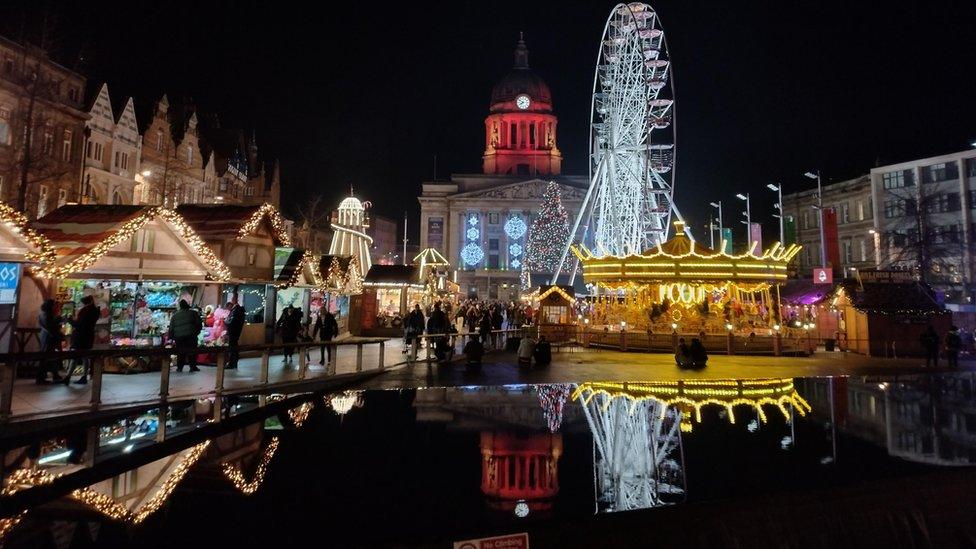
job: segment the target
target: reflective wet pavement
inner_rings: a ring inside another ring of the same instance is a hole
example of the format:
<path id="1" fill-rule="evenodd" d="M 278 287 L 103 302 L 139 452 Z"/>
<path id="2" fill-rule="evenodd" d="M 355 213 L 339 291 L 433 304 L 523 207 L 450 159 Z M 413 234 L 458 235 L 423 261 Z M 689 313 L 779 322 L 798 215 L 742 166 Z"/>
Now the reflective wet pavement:
<path id="1" fill-rule="evenodd" d="M 7 448 L 4 508 L 5 547 L 171 546 L 254 546 L 316 540 L 321 547 L 448 545 L 450 541 L 511 532 L 529 531 L 533 546 L 647 546 L 649 537 L 700 546 L 902 546 L 962 546 L 976 534 L 976 506 L 959 504 L 959 499 L 975 493 L 971 465 L 976 463 L 976 374 L 961 373 L 888 377 L 786 378 L 656 380 L 443 387 L 240 398 L 229 403 L 223 421 L 215 422 L 210 400 L 174 404 L 168 411 L 166 437 L 159 436 L 159 413 L 154 410 L 100 427 L 95 440 L 65 434 L 27 448 Z M 10 503 L 32 493 L 38 494 L 25 511 Z M 85 445 L 99 446 L 93 464 L 81 458 Z M 36 459 L 37 469 L 21 469 L 31 458 Z M 910 506 L 889 511 L 887 504 Z"/>

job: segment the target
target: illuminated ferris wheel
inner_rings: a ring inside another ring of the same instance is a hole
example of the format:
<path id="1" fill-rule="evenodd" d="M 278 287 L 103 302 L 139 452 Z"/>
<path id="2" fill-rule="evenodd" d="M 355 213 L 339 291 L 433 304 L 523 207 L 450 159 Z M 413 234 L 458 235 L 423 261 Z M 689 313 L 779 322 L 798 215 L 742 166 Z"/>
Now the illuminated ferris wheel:
<path id="1" fill-rule="evenodd" d="M 675 146 L 673 82 L 665 37 L 659 17 L 650 5 L 641 3 L 617 4 L 605 24 L 595 71 L 591 111 L 590 187 L 576 221 L 573 235 L 583 226 L 585 243 L 597 255 L 620 255 L 637 254 L 666 239 L 672 213 L 679 215 L 673 206 Z"/>

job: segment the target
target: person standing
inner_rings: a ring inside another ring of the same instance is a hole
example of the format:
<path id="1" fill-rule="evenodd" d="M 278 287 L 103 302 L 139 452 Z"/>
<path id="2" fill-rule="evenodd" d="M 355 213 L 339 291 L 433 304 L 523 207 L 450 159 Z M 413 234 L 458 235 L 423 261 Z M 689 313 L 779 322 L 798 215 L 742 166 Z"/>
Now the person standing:
<path id="1" fill-rule="evenodd" d="M 296 343 L 301 326 L 301 313 L 291 305 L 287 305 L 284 309 L 276 327 L 281 337 L 283 344 L 289 344 Z M 295 348 L 291 346 L 286 346 L 283 350 L 284 357 L 282 363 L 291 363 Z"/>
<path id="2" fill-rule="evenodd" d="M 427 330 L 428 336 L 443 336 L 431 339 L 428 344 L 433 345 L 435 349 L 435 356 L 439 362 L 443 362 L 446 358 L 448 345 L 446 336 L 448 329 L 448 322 L 446 314 L 441 309 L 441 302 L 436 302 L 427 322 Z"/>
<path id="3" fill-rule="evenodd" d="M 957 327 L 953 325 L 945 338 L 946 352 L 949 368 L 958 368 L 958 356 L 960 351 L 962 340 Z"/>
<path id="4" fill-rule="evenodd" d="M 89 295 L 83 297 L 81 301 L 83 306 L 77 311 L 75 318 L 69 321 L 72 327 L 71 344 L 73 350 L 84 351 L 93 349 L 95 337 L 95 326 L 100 316 L 100 309 L 94 303 L 94 298 Z M 70 383 L 70 379 L 79 360 L 83 366 L 82 376 L 74 383 L 79 384 L 87 384 L 88 376 L 91 365 L 91 357 L 86 357 L 82 359 L 76 359 L 63 380 L 66 385 Z"/>
<path id="5" fill-rule="evenodd" d="M 335 317 L 327 307 L 323 306 L 319 315 L 316 320 L 313 328 L 312 339 L 318 338 L 320 342 L 329 342 L 338 335 L 339 330 L 337 322 Z M 320 364 L 326 365 L 326 352 L 328 356 L 328 363 L 332 362 L 332 345 L 323 345 L 320 349 Z"/>
<path id="6" fill-rule="evenodd" d="M 551 346 L 545 335 L 540 335 L 538 343 L 535 346 L 533 355 L 536 365 L 541 367 L 548 366 L 551 362 L 552 358 L 551 353 Z"/>
<path id="7" fill-rule="evenodd" d="M 519 369 L 530 369 L 533 355 L 535 351 L 535 341 L 527 334 L 521 339 L 517 354 L 518 362 Z"/>
<path id="8" fill-rule="evenodd" d="M 198 372 L 196 347 L 198 346 L 198 336 L 202 329 L 202 321 L 199 313 L 190 307 L 188 302 L 184 299 L 180 299 L 177 310 L 170 319 L 169 330 L 169 337 L 174 340 L 177 351 L 177 364 L 176 371 L 181 373 L 187 362 L 187 357 L 189 357 L 190 372 Z"/>
<path id="9" fill-rule="evenodd" d="M 228 344 L 228 357 L 226 369 L 237 369 L 239 360 L 239 342 L 245 323 L 245 311 L 242 306 L 232 301 L 228 301 L 225 307 L 229 312 L 224 323 L 226 331 Z"/>
<path id="10" fill-rule="evenodd" d="M 930 366 L 938 367 L 938 358 L 940 339 L 938 335 L 935 331 L 932 325 L 929 325 L 924 333 L 918 338 L 925 352 L 926 356 L 926 367 Z"/>
<path id="11" fill-rule="evenodd" d="M 492 309 L 491 316 L 492 330 L 493 328 L 492 337 L 492 344 L 494 348 L 501 348 L 500 344 L 502 335 L 500 332 L 503 326 L 504 319 L 501 310 L 501 304 L 496 304 Z"/>
<path id="12" fill-rule="evenodd" d="M 42 303 L 38 319 L 40 335 L 41 352 L 52 353 L 60 351 L 63 338 L 61 319 L 55 313 L 55 300 L 47 299 Z M 36 381 L 39 384 L 48 384 L 46 378 L 49 371 L 52 375 L 52 381 L 55 383 L 63 381 L 59 374 L 60 361 L 56 359 L 45 359 L 39 365 Z"/>

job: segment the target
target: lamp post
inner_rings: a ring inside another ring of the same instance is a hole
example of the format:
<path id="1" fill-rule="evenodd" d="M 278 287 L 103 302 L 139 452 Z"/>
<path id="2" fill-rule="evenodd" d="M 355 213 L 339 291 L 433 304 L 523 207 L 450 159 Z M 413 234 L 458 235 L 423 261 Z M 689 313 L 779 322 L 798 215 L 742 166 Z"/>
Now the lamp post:
<path id="1" fill-rule="evenodd" d="M 750 252 L 752 248 L 751 235 L 751 202 L 749 193 L 743 194 L 740 193 L 735 196 L 746 203 L 746 211 L 742 212 L 746 217 L 746 221 L 742 222 L 747 225 L 747 252 Z"/>
<path id="2" fill-rule="evenodd" d="M 809 172 L 807 172 L 803 175 L 811 179 L 816 179 L 818 187 L 817 196 L 818 204 L 813 208 L 817 210 L 820 217 L 819 222 L 821 257 L 821 267 L 825 268 L 827 263 L 826 254 L 825 232 L 823 214 L 823 208 L 822 185 L 820 171 L 818 170 L 816 174 Z"/>
<path id="3" fill-rule="evenodd" d="M 712 207 L 717 209 L 718 213 L 718 221 L 719 225 L 718 226 L 720 233 L 720 242 L 721 240 L 721 231 L 723 226 L 722 209 L 722 201 L 712 202 L 710 204 Z M 714 238 L 713 236 L 712 247 L 714 251 Z"/>
<path id="4" fill-rule="evenodd" d="M 777 193 L 778 201 L 774 206 L 779 213 L 773 216 L 779 219 L 780 241 L 781 244 L 785 245 L 784 218 L 782 195 L 782 185 L 778 185 L 771 183 L 767 184 L 767 186 L 770 190 Z"/>

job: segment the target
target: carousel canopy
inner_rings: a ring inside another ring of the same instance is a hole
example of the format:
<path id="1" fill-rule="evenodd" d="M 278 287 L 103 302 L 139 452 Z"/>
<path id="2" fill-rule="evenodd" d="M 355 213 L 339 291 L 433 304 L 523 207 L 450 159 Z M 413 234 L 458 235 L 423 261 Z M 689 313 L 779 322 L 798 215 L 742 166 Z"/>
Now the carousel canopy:
<path id="1" fill-rule="evenodd" d="M 733 409 L 742 405 L 752 408 L 761 422 L 767 421 L 763 406 L 771 406 L 780 411 L 785 419 L 790 419 L 789 405 L 802 416 L 811 410 L 810 406 L 796 390 L 792 378 L 777 379 L 727 380 L 694 380 L 655 382 L 588 382 L 578 385 L 572 396 L 573 400 L 581 399 L 585 403 L 598 394 L 605 394 L 613 399 L 621 398 L 634 402 L 653 400 L 667 407 L 672 406 L 682 411 L 682 430 L 691 430 L 690 420 L 701 422 L 701 411 L 705 406 L 723 409 L 729 422 L 734 424 L 737 420 Z"/>
<path id="2" fill-rule="evenodd" d="M 732 255 L 703 246 L 692 240 L 684 233 L 683 223 L 679 221 L 676 225 L 676 235 L 670 240 L 642 253 L 625 256 L 596 255 L 582 245 L 571 247 L 583 266 L 583 277 L 586 282 L 612 288 L 676 282 L 722 285 L 733 283 L 744 286 L 766 283 L 783 283 L 787 277 L 787 264 L 800 251 L 800 246 L 793 244 L 785 247 L 778 243 L 758 254 L 756 242 L 749 252 L 739 255 Z"/>

